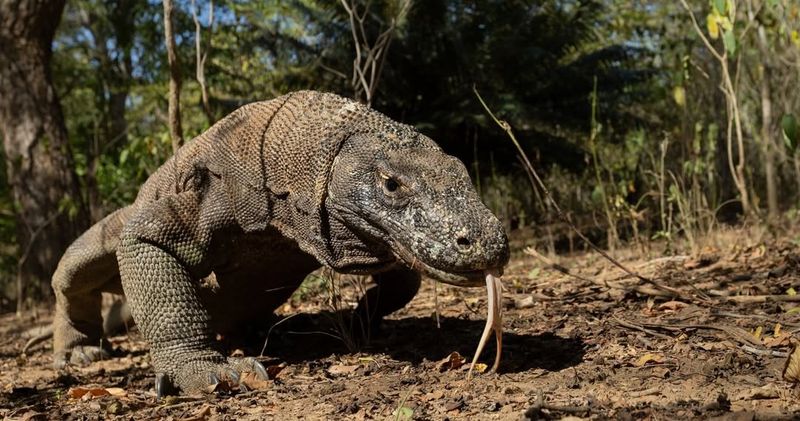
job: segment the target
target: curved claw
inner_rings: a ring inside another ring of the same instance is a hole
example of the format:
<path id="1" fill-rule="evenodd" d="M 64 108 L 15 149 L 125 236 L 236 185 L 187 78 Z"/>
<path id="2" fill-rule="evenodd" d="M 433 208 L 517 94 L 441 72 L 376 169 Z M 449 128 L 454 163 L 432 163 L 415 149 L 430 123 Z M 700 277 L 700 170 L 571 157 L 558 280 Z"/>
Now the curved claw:
<path id="1" fill-rule="evenodd" d="M 208 385 L 214 387 L 212 386 L 216 386 L 220 384 L 220 380 L 218 376 L 214 373 L 209 371 L 208 376 Z"/>
<path id="2" fill-rule="evenodd" d="M 155 374 L 155 385 L 156 399 L 161 400 L 164 396 L 168 395 L 171 389 L 172 389 L 166 374 L 160 372 Z"/>
<path id="3" fill-rule="evenodd" d="M 254 359 L 253 360 L 253 368 L 254 372 L 258 375 L 261 380 L 269 380 L 269 376 L 266 369 L 263 364 L 258 361 Z"/>
<path id="4" fill-rule="evenodd" d="M 85 366 L 97 361 L 103 360 L 109 358 L 109 352 L 99 346 L 81 345 L 83 346 L 77 346 L 69 350 L 62 353 L 59 357 L 64 358 L 64 364 L 72 364 L 78 366 Z"/>
<path id="5" fill-rule="evenodd" d="M 70 363 L 80 366 L 85 366 L 91 364 L 92 361 L 88 355 L 84 352 L 76 349 L 72 351 L 70 358 Z"/>
<path id="6" fill-rule="evenodd" d="M 238 384 L 240 381 L 240 377 L 239 373 L 235 370 L 230 368 L 226 370 L 226 373 L 232 383 Z"/>

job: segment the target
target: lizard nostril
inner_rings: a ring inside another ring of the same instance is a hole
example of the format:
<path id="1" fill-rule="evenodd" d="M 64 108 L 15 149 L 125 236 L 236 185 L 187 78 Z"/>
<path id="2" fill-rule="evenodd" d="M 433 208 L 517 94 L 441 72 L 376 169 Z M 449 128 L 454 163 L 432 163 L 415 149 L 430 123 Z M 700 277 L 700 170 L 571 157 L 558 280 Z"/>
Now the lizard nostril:
<path id="1" fill-rule="evenodd" d="M 456 241 L 456 242 L 460 248 L 464 249 L 468 249 L 470 247 L 471 243 L 466 237 L 458 237 Z"/>

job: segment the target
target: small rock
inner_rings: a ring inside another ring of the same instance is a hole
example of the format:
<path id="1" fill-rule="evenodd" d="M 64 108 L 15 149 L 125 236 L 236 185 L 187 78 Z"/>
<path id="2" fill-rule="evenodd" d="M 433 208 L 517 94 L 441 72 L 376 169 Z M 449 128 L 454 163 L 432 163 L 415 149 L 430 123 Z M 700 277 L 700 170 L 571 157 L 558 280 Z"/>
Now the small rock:
<path id="1" fill-rule="evenodd" d="M 768 277 L 773 278 L 777 278 L 781 277 L 785 274 L 787 269 L 787 265 L 784 264 L 770 270 L 768 273 Z"/>
<path id="2" fill-rule="evenodd" d="M 462 408 L 464 404 L 464 401 L 462 397 L 460 397 L 455 399 L 447 401 L 445 404 L 445 411 L 449 412 L 450 411 L 456 410 Z"/>
<path id="3" fill-rule="evenodd" d="M 107 405 L 106 408 L 106 412 L 109 414 L 114 415 L 118 415 L 124 413 L 126 410 L 125 406 L 119 401 L 115 400 Z"/>
<path id="4" fill-rule="evenodd" d="M 751 400 L 772 399 L 776 399 L 780 398 L 780 393 L 776 386 L 772 384 L 767 385 L 762 387 L 750 389 L 743 392 L 737 395 L 736 400 Z"/>
<path id="5" fill-rule="evenodd" d="M 729 413 L 708 419 L 710 421 L 752 421 L 756 419 L 754 412 L 746 411 L 737 411 L 739 412 Z"/>

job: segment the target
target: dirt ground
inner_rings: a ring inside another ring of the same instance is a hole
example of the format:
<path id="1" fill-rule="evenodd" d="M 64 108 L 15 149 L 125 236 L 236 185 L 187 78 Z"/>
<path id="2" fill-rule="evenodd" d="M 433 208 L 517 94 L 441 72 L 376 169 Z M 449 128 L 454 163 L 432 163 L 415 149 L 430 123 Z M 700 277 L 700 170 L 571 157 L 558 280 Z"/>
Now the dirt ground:
<path id="1" fill-rule="evenodd" d="M 201 396 L 170 397 L 156 402 L 146 344 L 135 330 L 113 338 L 114 358 L 85 367 L 59 372 L 50 367 L 50 343 L 39 345 L 21 357 L 26 332 L 49 321 L 49 310 L 0 317 L 0 415 L 7 419 L 280 419 L 518 420 L 523 419 L 800 419 L 800 351 L 791 354 L 800 335 L 800 300 L 793 294 L 800 289 L 800 230 L 783 230 L 776 236 L 754 229 L 721 232 L 695 253 L 664 255 L 664 244 L 647 248 L 636 247 L 612 253 L 621 263 L 654 282 L 633 278 L 592 252 L 552 258 L 555 262 L 526 254 L 520 242 L 505 275 L 503 355 L 499 373 L 479 373 L 468 381 L 466 369 L 474 351 L 486 316 L 486 291 L 481 289 L 462 289 L 426 282 L 413 303 L 384 322 L 380 333 L 369 335 L 348 330 L 347 313 L 335 312 L 324 287 L 308 287 L 280 310 L 277 320 L 285 320 L 268 332 L 256 332 L 251 347 L 228 349 L 232 354 L 259 355 L 275 379 L 265 382 L 252 379 L 249 391 L 232 390 Z M 343 281 L 340 309 L 352 304 L 355 287 Z M 494 354 L 493 340 L 480 361 L 491 364 Z M 570 269 L 571 277 L 554 269 L 553 263 Z M 354 352 L 352 342 L 370 342 Z"/>

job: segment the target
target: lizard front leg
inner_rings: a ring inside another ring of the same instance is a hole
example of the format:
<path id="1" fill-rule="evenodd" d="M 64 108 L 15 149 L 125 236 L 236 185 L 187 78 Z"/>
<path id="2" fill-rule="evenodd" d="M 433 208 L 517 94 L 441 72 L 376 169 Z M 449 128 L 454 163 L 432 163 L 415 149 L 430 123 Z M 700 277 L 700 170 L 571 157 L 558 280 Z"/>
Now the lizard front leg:
<path id="1" fill-rule="evenodd" d="M 118 256 L 123 288 L 130 304 L 134 320 L 150 345 L 152 362 L 156 372 L 164 375 L 175 385 L 184 391 L 197 391 L 224 380 L 237 382 L 241 371 L 254 371 L 266 378 L 264 368 L 252 359 L 228 359 L 216 349 L 209 321 L 210 317 L 200 298 L 198 280 L 202 275 L 212 231 L 227 224 L 230 219 L 222 202 L 203 203 L 201 193 L 186 192 L 173 196 L 169 196 L 151 204 L 131 219 L 122 233 Z"/>

